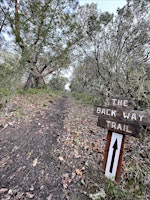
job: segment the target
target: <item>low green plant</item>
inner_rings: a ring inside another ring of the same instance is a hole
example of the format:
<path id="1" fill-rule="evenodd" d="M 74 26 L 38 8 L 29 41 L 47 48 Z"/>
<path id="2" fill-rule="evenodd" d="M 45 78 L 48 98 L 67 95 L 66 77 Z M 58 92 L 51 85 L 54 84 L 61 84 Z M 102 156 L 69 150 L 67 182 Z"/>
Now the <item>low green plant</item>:
<path id="1" fill-rule="evenodd" d="M 54 90 L 44 89 L 31 88 L 27 90 L 26 91 L 22 89 L 17 89 L 17 94 L 26 95 L 36 95 L 34 94 L 39 95 L 43 95 L 47 94 L 51 97 L 57 96 L 57 95 L 61 93 L 59 92 Z"/>
<path id="2" fill-rule="evenodd" d="M 130 168 L 126 176 L 127 176 L 126 179 L 121 182 L 121 184 L 119 183 L 114 182 L 110 180 L 107 180 L 105 186 L 106 186 L 105 191 L 106 189 L 107 199 L 110 200 L 121 200 L 119 199 L 126 200 L 143 200 L 146 198 L 144 197 L 147 192 L 148 188 L 148 186 L 145 181 L 146 177 L 147 177 L 148 169 L 143 169 L 142 166 L 139 166 L 135 169 L 134 167 Z"/>
<path id="3" fill-rule="evenodd" d="M 82 93 L 73 93 L 72 95 L 75 99 L 79 100 L 85 104 L 94 104 L 95 102 L 94 98 L 92 96 Z"/>
<path id="4" fill-rule="evenodd" d="M 0 87 L 0 96 L 8 96 L 10 91 L 9 90 L 8 88 L 4 88 Z"/>

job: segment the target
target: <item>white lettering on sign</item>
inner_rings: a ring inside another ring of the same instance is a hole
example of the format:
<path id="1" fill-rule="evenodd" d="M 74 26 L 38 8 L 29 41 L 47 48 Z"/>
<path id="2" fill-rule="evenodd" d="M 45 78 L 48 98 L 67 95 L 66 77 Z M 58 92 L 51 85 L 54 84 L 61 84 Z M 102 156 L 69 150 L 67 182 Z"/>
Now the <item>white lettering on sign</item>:
<path id="1" fill-rule="evenodd" d="M 112 116 L 116 117 L 116 110 L 107 109 L 105 108 L 97 107 L 97 114 L 107 115 L 108 116 Z"/>
<path id="2" fill-rule="evenodd" d="M 137 120 L 136 115 L 134 112 L 131 116 L 131 120 Z"/>
<path id="3" fill-rule="evenodd" d="M 129 119 L 130 115 L 130 113 L 123 112 L 123 118 L 128 119 Z"/>
<path id="4" fill-rule="evenodd" d="M 111 112 L 111 116 L 115 116 L 116 118 L 116 110 L 112 110 Z"/>
<path id="5" fill-rule="evenodd" d="M 144 115 L 139 115 L 141 114 L 137 115 L 136 113 L 129 113 L 123 112 L 123 117 L 124 119 L 128 119 L 135 120 L 135 121 L 139 119 L 139 121 L 142 121 L 144 117 Z"/>
<path id="6" fill-rule="evenodd" d="M 96 112 L 98 115 L 102 115 L 109 116 L 109 118 L 113 117 L 112 118 L 120 119 L 124 118 L 123 119 L 129 120 L 135 122 L 133 121 L 144 122 L 142 121 L 146 120 L 146 115 L 141 112 L 142 113 L 138 112 L 137 112 L 133 110 L 129 111 L 125 110 L 127 111 L 122 111 L 122 109 L 119 109 L 115 108 L 117 109 L 111 108 L 113 109 L 109 108 L 101 107 L 100 106 L 96 108 Z M 121 100 L 117 102 L 122 103 L 120 102 L 124 100 L 122 100 Z"/>
<path id="7" fill-rule="evenodd" d="M 133 132 L 129 130 L 129 126 L 127 125 L 115 122 L 106 120 L 108 130 L 109 128 L 122 131 L 129 133 L 131 133 Z"/>
<path id="8" fill-rule="evenodd" d="M 122 106 L 127 107 L 128 105 L 128 100 L 114 99 L 112 99 L 112 105 L 115 106 Z"/>
<path id="9" fill-rule="evenodd" d="M 142 122 L 144 115 L 139 115 L 140 122 L 141 120 Z"/>

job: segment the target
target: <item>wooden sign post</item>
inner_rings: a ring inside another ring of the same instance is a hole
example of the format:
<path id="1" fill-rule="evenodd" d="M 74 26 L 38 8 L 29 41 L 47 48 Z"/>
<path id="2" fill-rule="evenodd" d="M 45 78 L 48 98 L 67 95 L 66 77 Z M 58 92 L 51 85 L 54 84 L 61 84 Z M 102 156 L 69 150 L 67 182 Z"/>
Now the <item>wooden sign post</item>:
<path id="1" fill-rule="evenodd" d="M 104 171 L 106 177 L 112 180 L 116 180 L 117 181 L 119 180 L 119 176 L 121 169 L 122 158 L 123 152 L 124 143 L 125 139 L 125 135 L 116 133 L 111 131 L 108 131 L 106 146 L 105 150 L 104 161 L 103 167 Z"/>
<path id="2" fill-rule="evenodd" d="M 121 169 L 122 158 L 124 145 L 125 137 L 125 135 L 129 135 L 131 136 L 138 137 L 138 135 L 140 131 L 141 125 L 143 125 L 150 126 L 150 113 L 148 112 L 133 110 L 132 103 L 127 99 L 121 99 L 113 98 L 110 100 L 110 104 L 108 107 L 100 106 L 95 106 L 94 109 L 94 114 L 99 116 L 98 117 L 98 121 L 97 125 L 103 128 L 109 129 L 108 130 L 104 159 L 104 173 L 107 178 L 118 181 Z"/>

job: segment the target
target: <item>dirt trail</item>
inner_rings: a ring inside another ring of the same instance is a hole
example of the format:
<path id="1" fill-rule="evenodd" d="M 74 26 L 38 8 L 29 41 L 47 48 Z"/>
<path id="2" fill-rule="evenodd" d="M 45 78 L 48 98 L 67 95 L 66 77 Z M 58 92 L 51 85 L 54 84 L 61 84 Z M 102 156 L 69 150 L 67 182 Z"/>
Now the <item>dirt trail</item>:
<path id="1" fill-rule="evenodd" d="M 14 117 L 12 121 L 8 121 L 5 127 L 0 129 L 0 200 L 27 200 L 31 199 L 36 200 L 91 200 L 90 196 L 100 192 L 105 199 L 115 199 L 110 196 L 103 172 L 103 163 L 107 132 L 97 126 L 97 117 L 93 115 L 93 107 L 86 106 L 75 100 L 64 96 L 53 101 L 49 101 L 49 97 L 45 98 L 41 97 L 44 102 L 38 97 L 36 101 L 30 96 L 27 100 L 19 96 L 18 101 L 19 107 L 24 100 L 22 105 L 23 113 L 26 113 L 22 119 L 24 122 Z M 139 192 L 141 192 L 140 186 L 141 182 L 137 185 L 135 180 L 136 185 L 129 184 L 139 172 L 139 180 L 142 180 L 145 188 L 144 199 L 149 199 L 149 185 L 150 181 L 149 171 L 150 139 L 148 136 L 140 139 L 126 136 L 120 181 L 123 186 L 128 190 L 135 191 L 134 187 L 139 188 Z M 29 109 L 30 113 L 24 109 L 25 105 Z M 130 193 L 129 197 L 123 199 L 133 199 Z M 109 191 L 113 197 L 112 190 Z"/>
<path id="2" fill-rule="evenodd" d="M 57 139 L 59 135 L 63 134 L 64 130 L 64 126 L 63 121 L 65 118 L 67 97 L 62 98 L 57 100 L 48 110 L 42 111 L 37 112 L 37 115 L 26 124 L 23 124 L 19 127 L 8 127 L 0 133 L 0 189 L 0 199 L 6 200 L 11 199 L 30 199 L 43 200 L 45 199 L 52 200 L 50 199 L 57 200 L 65 199 L 65 195 L 63 191 L 62 180 L 62 170 L 65 169 L 60 167 L 60 162 L 58 158 L 58 153 L 59 152 L 55 153 L 57 149 L 58 145 Z"/>

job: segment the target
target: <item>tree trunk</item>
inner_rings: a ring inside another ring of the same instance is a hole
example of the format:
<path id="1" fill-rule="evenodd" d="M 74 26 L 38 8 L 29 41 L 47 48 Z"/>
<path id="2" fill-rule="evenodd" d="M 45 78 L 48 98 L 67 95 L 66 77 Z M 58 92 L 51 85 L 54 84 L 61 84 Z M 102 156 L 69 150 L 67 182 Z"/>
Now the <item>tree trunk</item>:
<path id="1" fill-rule="evenodd" d="M 31 72 L 28 77 L 27 81 L 24 86 L 24 90 L 28 90 L 30 88 L 39 88 L 43 85 L 45 85 L 45 84 L 44 80 L 42 76 L 40 76 L 42 77 L 38 76 L 35 75 Z"/>
<path id="2" fill-rule="evenodd" d="M 33 88 L 34 87 L 33 78 L 33 76 L 34 78 L 33 73 L 30 73 L 28 77 L 27 82 L 25 84 L 23 89 L 26 90 L 30 89 L 28 88 Z"/>
<path id="3" fill-rule="evenodd" d="M 40 76 L 34 76 L 34 81 L 35 85 L 34 86 L 35 88 L 39 88 L 43 87 L 44 84 L 45 86 L 45 82 L 42 76 L 38 77 Z"/>

